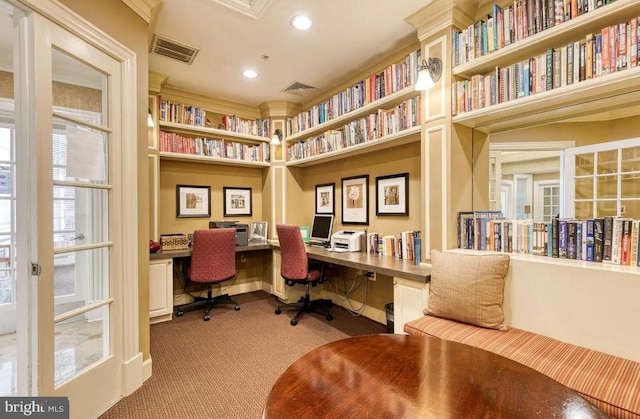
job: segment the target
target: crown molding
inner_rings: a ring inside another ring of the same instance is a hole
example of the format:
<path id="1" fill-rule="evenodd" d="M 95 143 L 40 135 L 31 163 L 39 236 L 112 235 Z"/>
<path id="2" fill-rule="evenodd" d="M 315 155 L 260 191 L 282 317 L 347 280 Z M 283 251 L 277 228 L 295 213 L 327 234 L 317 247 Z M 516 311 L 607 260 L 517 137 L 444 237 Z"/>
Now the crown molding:
<path id="1" fill-rule="evenodd" d="M 162 0 L 122 0 L 123 4 L 124 3 L 148 23 L 151 21 L 151 12 L 153 8 L 162 2 Z"/>

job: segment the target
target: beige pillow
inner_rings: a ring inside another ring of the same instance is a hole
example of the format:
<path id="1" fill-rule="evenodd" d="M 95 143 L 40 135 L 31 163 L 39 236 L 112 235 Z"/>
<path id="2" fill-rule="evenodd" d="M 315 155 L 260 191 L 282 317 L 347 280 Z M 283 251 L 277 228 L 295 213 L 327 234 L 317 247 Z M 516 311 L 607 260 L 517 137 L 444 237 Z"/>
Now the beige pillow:
<path id="1" fill-rule="evenodd" d="M 509 267 L 509 255 L 504 254 L 467 254 L 444 252 L 432 250 L 431 255 L 432 268 L 428 304 L 425 313 L 439 317 L 455 320 L 487 328 L 505 330 L 503 309 L 505 277 Z"/>

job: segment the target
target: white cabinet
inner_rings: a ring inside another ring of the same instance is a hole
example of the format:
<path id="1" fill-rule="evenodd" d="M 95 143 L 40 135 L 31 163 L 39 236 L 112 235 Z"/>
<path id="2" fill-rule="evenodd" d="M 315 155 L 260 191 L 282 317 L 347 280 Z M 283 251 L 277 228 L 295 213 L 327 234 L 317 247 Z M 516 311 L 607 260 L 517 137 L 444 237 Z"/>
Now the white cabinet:
<path id="1" fill-rule="evenodd" d="M 420 283 L 396 277 L 394 277 L 394 286 L 393 290 L 394 300 L 394 333 L 399 334 L 403 334 L 404 323 L 416 319 L 424 315 L 422 311 L 426 308 L 429 288 L 429 283 Z"/>
<path id="2" fill-rule="evenodd" d="M 172 318 L 173 306 L 173 259 L 163 259 L 161 260 L 155 260 L 150 262 L 149 271 L 149 315 L 151 324 L 169 320 Z"/>

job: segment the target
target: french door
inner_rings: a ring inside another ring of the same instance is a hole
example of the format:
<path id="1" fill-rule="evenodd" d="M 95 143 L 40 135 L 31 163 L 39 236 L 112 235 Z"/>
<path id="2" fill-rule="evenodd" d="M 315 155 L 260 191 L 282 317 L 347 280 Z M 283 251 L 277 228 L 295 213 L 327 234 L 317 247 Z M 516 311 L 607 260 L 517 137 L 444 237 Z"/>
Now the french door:
<path id="1" fill-rule="evenodd" d="M 141 375 L 127 370 L 127 365 L 141 358 L 137 349 L 137 302 L 125 304 L 127 291 L 137 300 L 137 263 L 125 259 L 127 254 L 134 254 L 137 241 L 136 222 L 127 226 L 127 217 L 135 217 L 135 203 L 125 201 L 125 196 L 135 196 L 135 181 L 123 182 L 127 169 L 135 169 L 135 136 L 130 136 L 133 147 L 124 143 L 123 127 L 132 123 L 135 134 L 135 117 L 123 117 L 136 99 L 124 100 L 123 91 L 134 90 L 128 83 L 133 74 L 124 62 L 105 52 L 88 29 L 82 37 L 82 23 L 54 2 L 0 0 L 0 22 L 10 23 L 12 58 L 7 56 L 6 45 L 2 45 L 0 65 L 6 60 L 10 65 L 1 68 L 13 82 L 12 94 L 0 95 L 0 186 L 0 224 L 7 220 L 8 227 L 0 225 L 0 244 L 8 246 L 8 261 L 0 265 L 0 276 L 9 292 L 0 302 L 0 310 L 14 313 L 15 345 L 12 380 L 0 374 L 0 387 L 9 396 L 63 396 L 69 398 L 71 418 L 94 417 L 129 391 L 130 383 L 122 377 Z M 68 29 L 44 16 L 48 12 L 66 21 Z M 10 186 L 3 188 L 2 175 L 8 174 Z M 36 13 L 23 5 L 39 7 Z"/>

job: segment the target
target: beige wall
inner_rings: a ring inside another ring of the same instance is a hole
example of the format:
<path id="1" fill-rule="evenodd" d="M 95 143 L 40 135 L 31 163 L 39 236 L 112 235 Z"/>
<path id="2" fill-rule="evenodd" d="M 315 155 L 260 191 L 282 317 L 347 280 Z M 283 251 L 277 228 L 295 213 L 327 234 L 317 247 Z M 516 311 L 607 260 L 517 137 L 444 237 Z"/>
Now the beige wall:
<path id="1" fill-rule="evenodd" d="M 62 3 L 130 49 L 136 54 L 137 74 L 136 78 L 137 86 L 137 137 L 138 147 L 137 151 L 138 175 L 138 220 L 146 220 L 149 215 L 147 151 L 147 126 L 148 56 L 147 23 L 123 3 L 116 0 L 61 0 Z M 139 247 L 138 251 L 139 313 L 140 349 L 145 359 L 149 359 L 149 332 L 148 265 L 148 246 L 149 228 L 147 222 L 138 222 Z"/>

